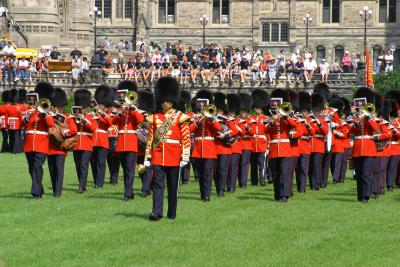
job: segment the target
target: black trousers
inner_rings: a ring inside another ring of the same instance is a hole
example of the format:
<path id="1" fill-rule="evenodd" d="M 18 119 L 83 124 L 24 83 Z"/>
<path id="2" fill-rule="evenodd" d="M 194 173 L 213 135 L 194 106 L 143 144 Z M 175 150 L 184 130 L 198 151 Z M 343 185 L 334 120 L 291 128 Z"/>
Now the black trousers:
<path id="1" fill-rule="evenodd" d="M 292 196 L 293 194 L 293 189 L 294 175 L 298 157 L 291 157 L 290 160 L 289 180 L 289 195 Z"/>
<path id="2" fill-rule="evenodd" d="M 290 194 L 289 185 L 289 178 L 290 166 L 292 158 L 272 158 L 270 160 L 272 173 L 274 189 L 274 196 L 275 200 L 278 200 L 284 197 L 288 198 Z"/>
<path id="3" fill-rule="evenodd" d="M 209 198 L 211 194 L 211 190 L 213 178 L 213 168 L 215 164 L 215 159 L 201 158 L 197 158 L 196 161 L 198 165 L 199 181 L 200 190 L 201 198 L 204 199 Z"/>
<path id="4" fill-rule="evenodd" d="M 152 213 L 159 216 L 163 216 L 163 210 L 164 190 L 165 180 L 167 180 L 168 200 L 168 210 L 167 214 L 169 218 L 176 218 L 177 200 L 177 195 L 179 175 L 179 166 L 175 167 L 153 166 L 154 175 L 152 181 L 153 200 L 153 204 Z"/>
<path id="5" fill-rule="evenodd" d="M 9 138 L 10 152 L 14 154 L 21 153 L 23 152 L 23 141 L 22 134 L 23 134 L 21 130 L 8 130 L 9 134 Z"/>
<path id="6" fill-rule="evenodd" d="M 91 151 L 77 150 L 78 151 L 73 151 L 73 155 L 77 174 L 79 183 L 79 188 L 81 188 L 84 190 L 86 189 L 87 181 L 88 174 L 89 164 L 91 157 L 92 152 Z"/>
<path id="7" fill-rule="evenodd" d="M 183 167 L 181 171 L 182 175 L 181 174 L 182 183 L 187 184 L 189 182 L 190 174 L 190 170 L 191 166 L 190 162 L 185 166 Z"/>
<path id="8" fill-rule="evenodd" d="M 342 158 L 341 169 L 339 177 L 339 182 L 342 183 L 344 182 L 346 175 L 347 169 L 348 163 L 347 165 L 348 158 L 351 152 L 351 148 L 345 148 L 344 151 Z"/>
<path id="9" fill-rule="evenodd" d="M 380 192 L 380 179 L 381 171 L 382 157 L 375 157 L 374 160 L 374 164 L 375 166 L 373 170 L 372 190 L 372 193 L 375 194 L 379 194 Z"/>
<path id="10" fill-rule="evenodd" d="M 124 198 L 133 198 L 133 184 L 135 172 L 136 160 L 136 153 L 134 152 L 119 152 L 120 156 L 121 164 L 123 170 L 124 180 Z"/>
<path id="11" fill-rule="evenodd" d="M 195 180 L 196 181 L 200 180 L 199 179 L 198 164 L 197 163 L 198 159 L 196 158 L 191 158 L 190 160 L 192 167 L 193 165 L 193 169 L 194 175 L 193 173 Z"/>
<path id="12" fill-rule="evenodd" d="M 303 154 L 299 154 L 301 155 L 297 158 L 296 175 L 296 180 L 297 188 L 298 192 L 303 193 L 306 191 L 307 177 L 308 177 L 309 167 L 310 155 Z"/>
<path id="13" fill-rule="evenodd" d="M 250 163 L 251 167 L 251 183 L 252 185 L 265 184 L 265 173 L 266 157 L 265 153 L 259 152 L 261 153 L 257 153 L 253 152 L 254 153 L 251 153 Z"/>
<path id="14" fill-rule="evenodd" d="M 313 153 L 311 154 L 310 167 L 310 189 L 319 189 L 320 185 L 321 185 L 322 173 L 322 162 L 323 154 L 321 153 Z"/>
<path id="15" fill-rule="evenodd" d="M 109 151 L 107 157 L 107 163 L 109 171 L 110 177 L 110 183 L 113 184 L 117 184 L 118 182 L 118 176 L 120 164 L 119 154 L 115 152 L 115 150 L 117 142 L 117 137 L 109 137 Z"/>
<path id="16" fill-rule="evenodd" d="M 217 193 L 218 192 L 225 192 L 227 184 L 229 168 L 231 155 L 229 154 L 223 154 L 217 156 L 216 166 L 215 171 L 214 177 L 214 181 Z"/>
<path id="17" fill-rule="evenodd" d="M 106 168 L 107 157 L 108 153 L 108 149 L 106 149 L 102 147 L 93 147 L 93 151 L 90 162 L 95 186 L 102 187 L 103 187 L 105 178 Z"/>
<path id="18" fill-rule="evenodd" d="M 343 153 L 332 153 L 331 156 L 332 154 L 330 165 L 331 172 L 333 180 L 334 181 L 338 182 L 339 181 L 342 168 L 343 158 Z"/>
<path id="19" fill-rule="evenodd" d="M 146 167 L 145 172 L 138 175 L 141 179 L 142 183 L 142 187 L 141 191 L 144 193 L 150 193 L 150 189 L 151 183 L 153 176 L 154 170 L 152 164 L 150 167 Z M 137 156 L 137 165 L 145 163 L 144 162 L 144 156 Z"/>
<path id="20" fill-rule="evenodd" d="M 381 166 L 380 183 L 380 193 L 383 193 L 384 191 L 386 180 L 387 174 L 387 170 L 389 159 L 389 157 L 383 157 L 381 162 Z"/>
<path id="21" fill-rule="evenodd" d="M 327 152 L 323 154 L 322 165 L 322 173 L 321 182 L 320 186 L 322 187 L 326 187 L 328 183 L 328 178 L 330 165 L 332 154 L 331 152 Z"/>
<path id="22" fill-rule="evenodd" d="M 2 142 L 1 153 L 10 151 L 9 142 L 9 134 L 7 129 L 5 128 L 1 129 L 2 131 Z"/>
<path id="23" fill-rule="evenodd" d="M 37 152 L 28 152 L 26 153 L 25 153 L 28 164 L 29 170 L 30 175 L 32 180 L 32 184 L 31 193 L 33 197 L 40 197 L 44 194 L 43 183 L 42 185 L 43 175 L 43 165 L 45 162 L 46 158 L 46 154 Z"/>
<path id="24" fill-rule="evenodd" d="M 60 154 L 57 154 L 53 155 L 48 155 L 47 160 L 48 158 L 48 166 L 52 185 L 53 195 L 56 196 L 61 196 L 62 189 L 64 176 L 65 156 L 66 155 Z"/>
<path id="25" fill-rule="evenodd" d="M 387 171 L 387 187 L 394 187 L 397 174 L 397 170 L 399 161 L 399 156 L 394 155 L 389 158 L 388 166 Z"/>
<path id="26" fill-rule="evenodd" d="M 233 191 L 236 189 L 236 183 L 238 175 L 238 167 L 240 158 L 240 154 L 232 154 L 231 156 L 230 163 L 229 167 L 228 180 L 227 184 L 228 190 Z"/>
<path id="27" fill-rule="evenodd" d="M 353 157 L 353 162 L 356 173 L 357 185 L 358 200 L 360 201 L 364 199 L 368 200 L 370 196 L 371 192 L 371 181 L 372 181 L 375 164 L 375 157 Z"/>
<path id="28" fill-rule="evenodd" d="M 238 179 L 239 185 L 240 187 L 248 185 L 247 184 L 248 177 L 249 171 L 250 161 L 251 151 L 249 150 L 242 150 L 242 153 L 240 157 L 239 166 L 239 181 Z"/>

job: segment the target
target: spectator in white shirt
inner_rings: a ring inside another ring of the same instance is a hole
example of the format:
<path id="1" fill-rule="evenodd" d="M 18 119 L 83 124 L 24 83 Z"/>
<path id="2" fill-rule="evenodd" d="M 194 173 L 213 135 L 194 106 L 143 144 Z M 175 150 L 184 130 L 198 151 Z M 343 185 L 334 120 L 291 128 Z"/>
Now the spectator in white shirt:
<path id="1" fill-rule="evenodd" d="M 24 80 L 26 80 L 30 77 L 29 76 L 28 70 L 30 66 L 30 62 L 28 60 L 27 61 L 25 56 L 24 55 L 20 61 L 19 60 L 18 67 L 18 74 L 15 80 L 16 80 L 20 79 L 17 77 L 19 77 Z"/>
<path id="2" fill-rule="evenodd" d="M 386 55 L 384 57 L 385 67 L 385 71 L 388 72 L 393 71 L 393 55 L 390 50 L 388 50 Z"/>
<path id="3" fill-rule="evenodd" d="M 323 83 L 327 83 L 328 79 L 329 71 L 329 63 L 327 63 L 325 59 L 322 59 L 320 65 L 319 63 L 319 67 L 321 75 L 321 82 Z"/>
<path id="4" fill-rule="evenodd" d="M 2 52 L 6 55 L 15 55 L 15 51 L 14 47 L 13 47 L 11 42 L 9 41 L 7 45 L 3 48 Z"/>
<path id="5" fill-rule="evenodd" d="M 317 65 L 315 61 L 313 59 L 311 55 L 307 60 L 304 61 L 304 73 L 306 81 L 306 82 L 310 82 L 312 79 L 314 72 L 317 67 Z"/>
<path id="6" fill-rule="evenodd" d="M 76 55 L 72 61 L 71 65 L 72 67 L 72 77 L 74 82 L 76 82 L 78 79 L 81 72 L 82 62 L 80 58 Z"/>
<path id="7" fill-rule="evenodd" d="M 109 49 L 110 45 L 110 43 L 107 37 L 106 36 L 102 42 L 103 46 L 104 44 L 104 49 Z"/>

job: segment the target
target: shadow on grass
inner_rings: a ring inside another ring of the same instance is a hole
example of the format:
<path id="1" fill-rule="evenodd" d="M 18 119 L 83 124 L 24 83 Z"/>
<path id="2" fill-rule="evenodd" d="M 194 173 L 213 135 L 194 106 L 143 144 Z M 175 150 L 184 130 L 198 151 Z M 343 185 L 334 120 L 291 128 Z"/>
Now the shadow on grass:
<path id="1" fill-rule="evenodd" d="M 117 216 L 121 216 L 127 218 L 135 218 L 142 219 L 148 221 L 149 219 L 148 220 L 149 215 L 148 214 L 138 213 L 118 213 L 114 214 Z"/>
<path id="2" fill-rule="evenodd" d="M 32 199 L 32 195 L 28 192 L 19 192 L 17 193 L 5 195 L 0 195 L 0 198 L 4 198 L 5 199 L 9 198 L 12 199 Z"/>
<path id="3" fill-rule="evenodd" d="M 240 200 L 264 200 L 268 201 L 275 202 L 274 198 L 265 196 L 259 196 L 251 194 L 248 194 L 244 195 L 235 197 Z"/>
<path id="4" fill-rule="evenodd" d="M 353 203 L 357 203 L 357 197 L 355 194 L 354 199 L 349 199 L 334 197 L 325 198 L 317 197 L 316 200 L 321 201 L 335 201 L 344 202 Z"/>

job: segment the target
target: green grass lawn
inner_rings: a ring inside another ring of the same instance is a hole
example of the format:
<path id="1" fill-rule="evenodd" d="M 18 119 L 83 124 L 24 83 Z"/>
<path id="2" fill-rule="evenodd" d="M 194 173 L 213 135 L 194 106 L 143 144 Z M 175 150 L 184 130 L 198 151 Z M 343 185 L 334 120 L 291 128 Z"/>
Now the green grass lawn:
<path id="1" fill-rule="evenodd" d="M 94 189 L 90 174 L 87 194 L 76 194 L 77 181 L 71 154 L 67 159 L 63 196 L 57 199 L 52 197 L 49 177 L 46 163 L 44 176 L 45 194 L 43 200 L 33 201 L 30 196 L 30 180 L 24 155 L 0 154 L 0 266 L 203 266 L 400 266 L 399 246 L 400 242 L 399 222 L 400 190 L 396 190 L 366 205 L 356 202 L 355 182 L 348 179 L 345 184 L 330 185 L 322 191 L 309 191 L 304 195 L 297 194 L 286 204 L 273 202 L 273 186 L 240 188 L 233 194 L 228 194 L 223 198 L 217 198 L 214 191 L 210 204 L 199 200 L 198 184 L 194 182 L 182 187 L 178 205 L 177 219 L 173 221 L 163 219 L 159 222 L 149 222 L 147 217 L 151 210 L 151 198 L 139 198 L 140 179 L 135 178 L 135 199 L 127 203 L 122 201 L 123 181 L 115 188 L 108 184 L 102 189 Z"/>

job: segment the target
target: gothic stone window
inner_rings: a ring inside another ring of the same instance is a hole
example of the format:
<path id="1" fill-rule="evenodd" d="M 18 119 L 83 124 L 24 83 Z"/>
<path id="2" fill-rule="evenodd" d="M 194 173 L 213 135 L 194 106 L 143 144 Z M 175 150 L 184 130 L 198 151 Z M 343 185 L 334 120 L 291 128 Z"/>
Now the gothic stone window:
<path id="1" fill-rule="evenodd" d="M 396 8 L 397 8 L 396 4 L 396 0 L 379 0 L 379 22 L 382 23 L 395 23 L 396 21 Z"/>
<path id="2" fill-rule="evenodd" d="M 288 42 L 288 38 L 289 34 L 288 29 L 288 23 L 284 22 L 273 22 L 269 23 L 263 23 L 262 26 L 262 42 Z"/>
<path id="3" fill-rule="evenodd" d="M 320 63 L 322 59 L 326 57 L 326 51 L 324 46 L 320 45 L 316 47 L 316 59 L 318 64 Z"/>
<path id="4" fill-rule="evenodd" d="M 175 1 L 173 0 L 159 0 L 158 3 L 158 22 L 161 23 L 165 24 L 166 23 L 174 23 L 175 21 Z"/>
<path id="5" fill-rule="evenodd" d="M 339 60 L 340 63 L 344 55 L 344 47 L 340 45 L 337 45 L 335 48 L 335 58 L 338 58 Z"/>
<path id="6" fill-rule="evenodd" d="M 229 11 L 230 1 L 228 0 L 213 0 L 213 14 L 212 18 L 213 23 L 219 24 L 220 23 L 229 23 L 229 16 L 230 12 Z"/>
<path id="7" fill-rule="evenodd" d="M 115 14 L 116 18 L 121 18 L 119 19 L 126 18 L 132 18 L 132 0 L 115 0 Z"/>
<path id="8" fill-rule="evenodd" d="M 112 1 L 110 0 L 95 0 L 95 5 L 101 12 L 102 10 L 102 18 L 111 18 L 111 11 Z"/>
<path id="9" fill-rule="evenodd" d="M 340 17 L 340 0 L 323 0 L 322 20 L 323 23 L 339 23 Z"/>

